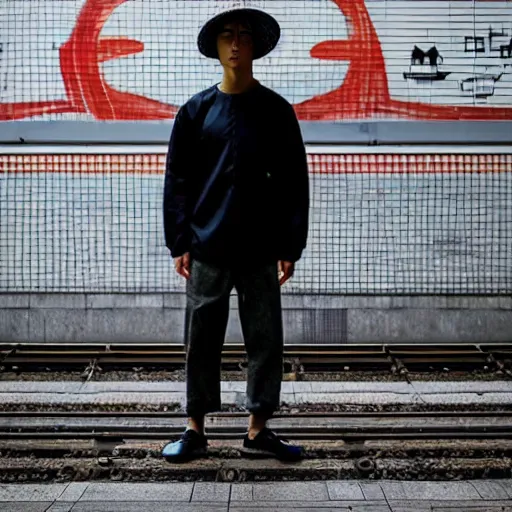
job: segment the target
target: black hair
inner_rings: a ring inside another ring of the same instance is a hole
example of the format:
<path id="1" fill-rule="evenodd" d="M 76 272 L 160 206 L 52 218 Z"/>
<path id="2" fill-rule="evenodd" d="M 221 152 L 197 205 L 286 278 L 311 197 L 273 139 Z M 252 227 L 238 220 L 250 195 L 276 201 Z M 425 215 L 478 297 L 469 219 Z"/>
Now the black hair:
<path id="1" fill-rule="evenodd" d="M 237 13 L 235 12 L 230 15 L 224 18 L 217 28 L 217 34 L 220 34 L 226 24 L 234 23 L 238 23 L 242 25 L 249 30 L 254 33 L 253 27 L 249 16 L 248 16 L 243 13 Z"/>

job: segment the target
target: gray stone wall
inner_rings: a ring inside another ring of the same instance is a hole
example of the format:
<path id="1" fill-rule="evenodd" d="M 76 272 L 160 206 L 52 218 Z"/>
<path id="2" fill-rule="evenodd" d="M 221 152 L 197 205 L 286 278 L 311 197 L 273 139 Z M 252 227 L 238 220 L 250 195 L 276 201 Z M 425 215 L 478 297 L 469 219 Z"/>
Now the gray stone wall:
<path id="1" fill-rule="evenodd" d="M 433 297 L 392 296 L 370 297 L 359 296 L 344 297 L 312 295 L 295 296 L 283 294 L 283 316 L 285 328 L 285 343 L 292 344 L 310 343 L 335 344 L 360 343 L 445 343 L 512 342 L 512 296 L 480 297 Z M 97 342 L 102 343 L 183 343 L 185 294 L 181 293 L 139 294 L 5 294 L 0 294 L 0 342 L 45 343 Z M 237 306 L 237 296 L 232 294 L 230 318 L 226 336 L 226 343 L 242 343 Z"/>

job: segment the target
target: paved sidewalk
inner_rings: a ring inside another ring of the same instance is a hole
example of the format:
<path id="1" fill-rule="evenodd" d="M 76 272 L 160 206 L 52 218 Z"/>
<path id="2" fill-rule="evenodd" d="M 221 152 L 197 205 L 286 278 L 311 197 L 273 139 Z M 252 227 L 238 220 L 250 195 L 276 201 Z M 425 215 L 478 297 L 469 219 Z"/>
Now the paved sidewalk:
<path id="1" fill-rule="evenodd" d="M 429 382 L 425 381 L 401 382 L 347 382 L 282 382 L 281 401 L 289 405 L 298 405 L 308 403 L 354 404 L 497 404 L 512 404 L 512 381 L 471 381 Z M 91 403 L 133 403 L 160 404 L 179 403 L 184 405 L 186 388 L 184 382 L 91 382 L 85 383 L 74 381 L 38 382 L 0 381 L 0 402 L 17 403 L 50 403 L 54 404 Z M 246 396 L 246 381 L 222 381 L 221 386 L 221 398 L 223 404 L 245 404 Z"/>
<path id="2" fill-rule="evenodd" d="M 235 484 L 202 482 L 190 483 L 83 483 L 55 484 L 0 484 L 0 511 L 11 512 L 237 512 L 290 512 L 295 510 L 317 512 L 345 511 L 360 512 L 512 512 L 512 479 L 500 480 L 482 480 L 449 482 L 369 481 L 334 481 L 259 483 L 239 483 Z"/>

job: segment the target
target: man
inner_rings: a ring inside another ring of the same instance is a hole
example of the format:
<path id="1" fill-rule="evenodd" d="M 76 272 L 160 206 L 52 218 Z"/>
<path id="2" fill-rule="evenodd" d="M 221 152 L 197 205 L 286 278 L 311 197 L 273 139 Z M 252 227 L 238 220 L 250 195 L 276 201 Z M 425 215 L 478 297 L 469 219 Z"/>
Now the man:
<path id="1" fill-rule="evenodd" d="M 259 10 L 243 8 L 224 12 L 208 21 L 198 35 L 198 47 L 203 55 L 220 60 L 224 72 L 221 82 L 193 96 L 178 111 L 169 143 L 164 188 L 164 222 L 166 243 L 174 260 L 177 272 L 186 279 L 187 302 L 185 335 L 188 426 L 180 440 L 166 444 L 161 454 L 169 461 L 187 460 L 206 453 L 207 441 L 204 431 L 204 415 L 220 409 L 220 362 L 229 313 L 229 296 L 234 286 L 237 291 L 241 323 L 248 359 L 247 408 L 250 413 L 249 427 L 243 442 L 243 451 L 247 454 L 266 454 L 285 460 L 301 458 L 301 448 L 287 443 L 266 427 L 266 422 L 278 408 L 282 376 L 283 342 L 280 288 L 294 273 L 295 262 L 299 260 L 306 245 L 308 230 L 309 190 L 306 154 L 298 122 L 292 106 L 281 96 L 260 84 L 253 76 L 253 61 L 269 53 L 277 45 L 281 29 L 274 18 Z"/>

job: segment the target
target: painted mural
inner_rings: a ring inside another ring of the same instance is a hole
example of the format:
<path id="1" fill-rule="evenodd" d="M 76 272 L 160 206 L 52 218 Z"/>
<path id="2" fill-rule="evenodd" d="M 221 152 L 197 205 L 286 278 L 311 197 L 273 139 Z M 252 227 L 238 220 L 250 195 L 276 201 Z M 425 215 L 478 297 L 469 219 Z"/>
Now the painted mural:
<path id="1" fill-rule="evenodd" d="M 249 3 L 273 14 L 282 25 L 282 39 L 273 53 L 255 64 L 255 74 L 262 82 L 283 95 L 293 104 L 300 120 L 337 121 L 361 119 L 466 120 L 512 120 L 512 2 L 491 0 L 387 0 L 262 0 Z M 177 0 L 172 2 L 157 0 L 35 0 L 28 2 L 5 0 L 0 7 L 0 120 L 75 120 L 100 121 L 129 120 L 152 121 L 172 119 L 180 105 L 193 94 L 220 79 L 219 65 L 200 56 L 194 44 L 198 29 L 211 14 L 216 0 Z"/>
<path id="2" fill-rule="evenodd" d="M 512 289 L 512 156 L 510 152 L 482 147 L 483 153 L 451 154 L 430 146 L 427 153 L 380 153 L 381 148 L 360 148 L 361 155 L 342 147 L 337 154 L 321 154 L 313 146 L 308 149 L 311 190 L 311 227 L 308 245 L 293 280 L 285 284 L 287 293 L 310 294 L 434 294 L 510 294 Z M 248 0 L 244 3 L 270 11 L 282 25 L 282 37 L 276 50 L 254 65 L 259 80 L 290 100 L 301 120 L 338 121 L 377 119 L 436 120 L 512 120 L 512 0 Z M 190 96 L 222 79 L 219 63 L 202 57 L 196 49 L 197 32 L 223 0 L 1 0 L 0 5 L 0 120 L 7 121 L 80 121 L 91 124 L 106 121 L 156 121 L 167 123 Z M 164 240 L 161 211 L 166 146 L 150 154 L 135 154 L 127 144 L 117 155 L 102 147 L 64 149 L 65 153 L 53 154 L 13 145 L 0 155 L 0 292 L 142 292 L 183 291 L 184 281 L 174 270 Z"/>

